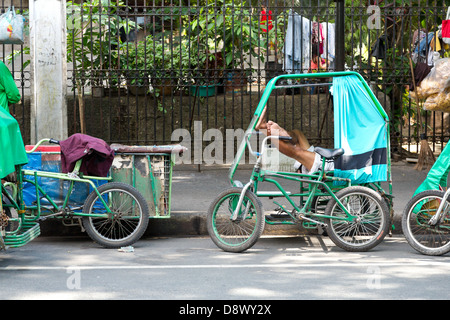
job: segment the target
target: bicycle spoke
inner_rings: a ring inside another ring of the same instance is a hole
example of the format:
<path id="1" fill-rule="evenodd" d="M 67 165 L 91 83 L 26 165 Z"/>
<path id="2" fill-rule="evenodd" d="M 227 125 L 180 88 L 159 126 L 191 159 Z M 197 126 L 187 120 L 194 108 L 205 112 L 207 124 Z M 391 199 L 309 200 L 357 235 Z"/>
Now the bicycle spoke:
<path id="1" fill-rule="evenodd" d="M 431 193 L 417 199 L 413 205 L 409 208 L 403 225 L 408 239 L 411 243 L 410 244 L 419 251 L 426 254 L 440 254 L 444 252 L 443 248 L 450 245 L 450 213 L 448 204 L 444 205 L 441 219 L 434 225 L 430 225 L 430 221 L 435 215 L 442 200 L 442 194 L 435 194 L 432 190 Z"/>
<path id="2" fill-rule="evenodd" d="M 348 213 L 348 215 L 336 201 L 333 201 L 328 208 L 329 214 L 334 217 L 328 220 L 331 235 L 333 240 L 344 249 L 352 251 L 367 250 L 378 244 L 385 235 L 388 227 L 387 222 L 387 210 L 386 206 L 383 207 L 379 195 L 372 190 L 362 187 L 351 187 L 346 190 L 342 190 L 338 198 Z"/>
<path id="3" fill-rule="evenodd" d="M 262 215 L 262 210 L 258 201 L 251 192 L 251 197 L 245 196 L 236 216 L 234 214 L 237 204 L 238 204 L 242 189 L 238 188 L 231 188 L 230 190 L 226 190 L 223 194 L 218 196 L 208 211 L 208 231 L 212 239 L 218 246 L 227 251 L 239 252 L 249 248 L 256 242 L 262 232 L 264 225 L 264 221 Z"/>

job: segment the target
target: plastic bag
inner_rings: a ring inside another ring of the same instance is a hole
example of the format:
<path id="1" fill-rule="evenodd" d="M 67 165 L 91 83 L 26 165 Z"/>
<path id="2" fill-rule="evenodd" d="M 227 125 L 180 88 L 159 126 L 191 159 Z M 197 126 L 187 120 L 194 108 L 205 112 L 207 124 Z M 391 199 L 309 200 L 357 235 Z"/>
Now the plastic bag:
<path id="1" fill-rule="evenodd" d="M 24 44 L 23 38 L 24 38 L 23 32 L 24 28 L 24 16 L 15 14 L 14 6 L 8 8 L 6 12 L 0 16 L 0 44 Z"/>
<path id="2" fill-rule="evenodd" d="M 427 98 L 423 106 L 425 110 L 434 111 L 450 112 L 450 85 L 449 85 L 438 93 L 432 95 Z"/>
<path id="3" fill-rule="evenodd" d="M 445 58 L 436 60 L 435 66 L 431 70 L 427 76 L 421 81 L 420 85 L 415 90 L 410 92 L 411 97 L 415 98 L 416 94 L 418 99 L 426 99 L 431 96 L 435 96 L 440 93 L 446 88 L 450 86 L 450 58 Z"/>

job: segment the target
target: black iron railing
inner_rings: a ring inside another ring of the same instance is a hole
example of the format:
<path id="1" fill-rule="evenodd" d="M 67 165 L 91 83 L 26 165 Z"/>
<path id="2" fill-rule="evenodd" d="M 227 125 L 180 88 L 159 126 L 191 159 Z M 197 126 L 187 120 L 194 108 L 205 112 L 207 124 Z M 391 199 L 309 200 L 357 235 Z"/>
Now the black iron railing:
<path id="1" fill-rule="evenodd" d="M 343 34 L 336 34 L 336 23 L 339 18 L 336 0 L 315 1 L 307 0 L 285 1 L 277 0 L 257 1 L 209 0 L 191 2 L 187 0 L 167 1 L 110 0 L 110 1 L 67 2 L 69 81 L 67 100 L 70 133 L 82 132 L 102 138 L 109 142 L 146 145 L 178 142 L 181 136 L 202 137 L 206 145 L 214 139 L 205 137 L 207 129 L 218 129 L 224 140 L 233 139 L 232 132 L 247 127 L 267 81 L 277 75 L 287 72 L 321 72 L 320 63 L 310 63 L 316 51 L 324 59 L 323 71 L 342 67 L 360 72 L 368 82 L 389 115 L 392 123 L 392 144 L 395 152 L 403 148 L 414 153 L 419 140 L 415 100 L 410 99 L 407 88 L 411 83 L 410 59 L 416 47 L 415 36 L 420 29 L 429 37 L 437 32 L 450 4 L 443 0 L 343 1 L 344 17 Z M 316 87 L 279 90 L 271 100 L 269 117 L 288 129 L 302 129 L 313 143 L 332 146 L 333 125 L 328 87 Z M 423 112 L 426 132 L 436 151 L 449 139 L 449 120 L 442 112 Z M 19 71 L 27 57 L 24 51 L 9 65 L 22 91 L 25 101 L 11 110 L 21 115 L 21 127 L 27 127 L 29 119 L 25 102 L 30 84 L 29 70 Z M 422 56 L 414 57 L 416 63 L 438 48 L 427 46 Z M 6 60 L 12 46 L 4 45 L 2 59 Z M 440 57 L 449 57 L 448 53 L 442 44 L 439 53 Z M 344 42 L 344 47 L 335 48 L 336 36 Z M 4 9 L 11 4 L 4 0 L 0 4 Z M 295 42 L 288 51 L 290 41 Z"/>

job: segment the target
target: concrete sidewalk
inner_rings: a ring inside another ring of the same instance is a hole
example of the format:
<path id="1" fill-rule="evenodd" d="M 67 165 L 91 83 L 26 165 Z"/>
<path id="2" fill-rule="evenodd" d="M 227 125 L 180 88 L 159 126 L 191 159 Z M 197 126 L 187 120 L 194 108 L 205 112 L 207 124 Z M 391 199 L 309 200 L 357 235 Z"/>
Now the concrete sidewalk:
<path id="1" fill-rule="evenodd" d="M 223 190 L 230 186 L 228 178 L 228 167 L 201 166 L 200 172 L 198 166 L 181 165 L 174 167 L 172 187 L 172 207 L 170 219 L 153 219 L 149 225 L 148 233 L 154 235 L 207 234 L 205 223 L 207 210 L 214 198 Z M 392 167 L 394 205 L 394 217 L 395 233 L 401 233 L 401 217 L 404 208 L 416 189 L 426 177 L 428 171 L 418 171 L 414 169 L 414 165 L 406 162 L 394 162 Z M 234 178 L 246 184 L 250 176 L 252 170 L 247 165 L 247 168 L 238 170 Z M 264 211 L 273 210 L 276 206 L 272 200 L 263 199 Z M 285 229 L 296 228 L 296 232 L 303 232 L 297 227 L 277 226 L 277 232 L 289 232 Z"/>

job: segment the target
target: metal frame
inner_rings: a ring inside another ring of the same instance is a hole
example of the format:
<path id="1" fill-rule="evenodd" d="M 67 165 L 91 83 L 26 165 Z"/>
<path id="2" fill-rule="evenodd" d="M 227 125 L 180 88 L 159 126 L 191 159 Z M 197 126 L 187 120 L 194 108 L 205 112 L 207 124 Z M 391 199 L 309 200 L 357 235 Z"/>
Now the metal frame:
<path id="1" fill-rule="evenodd" d="M 253 131 L 263 111 L 267 104 L 269 98 L 273 91 L 277 89 L 281 89 L 287 87 L 284 85 L 279 86 L 275 84 L 280 80 L 293 79 L 303 79 L 326 78 L 352 75 L 356 75 L 364 86 L 375 105 L 380 115 L 386 121 L 386 133 L 389 137 L 390 128 L 388 116 L 376 97 L 374 95 L 364 79 L 359 73 L 351 71 L 345 71 L 343 72 L 328 72 L 316 74 L 296 74 L 282 75 L 272 79 L 268 84 L 263 94 L 249 126 L 246 131 L 246 134 Z M 231 166 L 229 172 L 229 179 L 232 185 L 236 184 L 233 178 L 240 161 L 244 155 L 246 147 L 248 143 L 248 139 L 243 139 L 239 147 L 232 165 Z M 388 138 L 387 158 L 389 193 L 391 196 L 392 192 L 391 161 L 390 142 Z M 292 87 L 305 86 L 303 85 L 290 85 Z"/>
<path id="2" fill-rule="evenodd" d="M 260 163 L 262 160 L 261 153 L 252 151 L 248 137 L 254 133 L 255 126 L 268 102 L 269 97 L 275 90 L 285 88 L 285 85 L 277 85 L 277 81 L 289 79 L 301 79 L 328 78 L 352 75 L 356 75 L 364 86 L 375 105 L 380 115 L 386 123 L 386 135 L 389 136 L 389 119 L 385 111 L 376 98 L 363 78 L 357 72 L 338 72 L 314 74 L 295 74 L 279 76 L 271 80 L 265 90 L 237 152 L 234 161 L 229 170 L 229 178 L 231 186 L 237 186 L 244 187 L 240 201 L 242 201 L 246 189 L 252 187 L 255 194 L 260 197 L 267 197 L 271 198 L 280 197 L 286 198 L 293 208 L 296 213 L 302 215 L 304 228 L 315 228 L 319 225 L 325 226 L 320 222 L 304 216 L 306 214 L 321 219 L 330 217 L 324 215 L 310 212 L 311 205 L 314 197 L 323 196 L 331 196 L 336 199 L 335 193 L 338 189 L 353 185 L 349 179 L 334 177 L 332 173 L 328 173 L 320 171 L 317 173 L 307 174 L 266 170 L 260 169 Z M 244 186 L 241 181 L 234 180 L 234 176 L 239 165 L 240 159 L 245 156 L 246 147 L 250 148 L 248 153 L 252 153 L 258 157 L 256 165 L 249 182 Z M 380 182 L 365 184 L 378 192 L 384 197 L 390 211 L 391 219 L 393 215 L 391 165 L 390 142 L 387 138 L 387 150 L 388 190 L 387 192 L 382 187 Z M 300 189 L 298 193 L 286 191 L 278 181 L 280 179 L 289 180 L 299 182 Z M 267 182 L 277 187 L 277 191 L 270 191 L 258 192 L 258 183 Z M 295 224 L 295 218 L 287 211 L 285 211 L 294 221 L 289 220 L 273 222 L 266 219 L 266 223 L 271 224 Z M 292 197 L 298 197 L 300 203 L 296 204 Z M 341 181 L 339 186 L 333 185 L 335 181 Z M 341 208 L 349 215 L 348 219 L 352 219 L 345 208 Z M 302 84 L 297 85 L 291 87 L 306 86 Z M 319 190 L 319 186 L 323 187 L 324 191 Z M 280 209 L 284 211 L 283 206 L 280 205 Z M 236 211 L 233 216 L 238 216 Z M 342 207 L 339 201 L 336 202 Z M 241 208 L 238 204 L 237 208 Z M 268 138 L 266 137 L 263 142 Z"/>
<path id="3" fill-rule="evenodd" d="M 78 175 L 78 171 L 81 165 L 82 160 L 78 160 L 72 173 L 63 173 L 21 169 L 23 166 L 16 166 L 17 179 L 17 190 L 13 190 L 16 196 L 10 195 L 6 187 L 14 184 L 6 182 L 1 184 L 0 191 L 0 202 L 2 205 L 1 210 L 4 207 L 10 207 L 16 209 L 19 217 L 9 219 L 19 223 L 18 227 L 13 231 L 5 232 L 3 239 L 4 245 L 11 247 L 15 247 L 22 246 L 40 235 L 40 228 L 38 223 L 38 219 L 45 217 L 55 216 L 65 212 L 69 205 L 69 199 L 75 182 L 79 182 L 89 184 L 97 194 L 109 215 L 111 212 L 109 207 L 98 191 L 96 186 L 92 180 L 99 180 L 110 181 L 112 177 L 105 177 L 83 176 L 81 179 Z M 70 181 L 69 190 L 62 205 L 57 205 L 47 193 L 38 184 L 38 177 L 52 178 L 66 181 Z M 35 206 L 26 206 L 23 200 L 22 187 L 23 182 L 30 182 L 36 189 L 36 200 L 37 202 Z M 59 211 L 55 214 L 43 214 L 43 208 L 41 204 L 41 195 L 50 203 L 51 209 L 45 209 Z M 88 214 L 81 212 L 69 211 L 75 216 L 105 217 L 105 214 Z M 37 149 L 41 143 L 50 141 L 48 139 L 42 139 L 27 153 L 31 153 Z M 4 193 L 11 204 L 6 205 L 2 203 L 2 198 Z M 27 179 L 23 176 L 33 176 L 35 179 Z M 33 211 L 33 214 L 27 214 L 27 211 Z"/>

